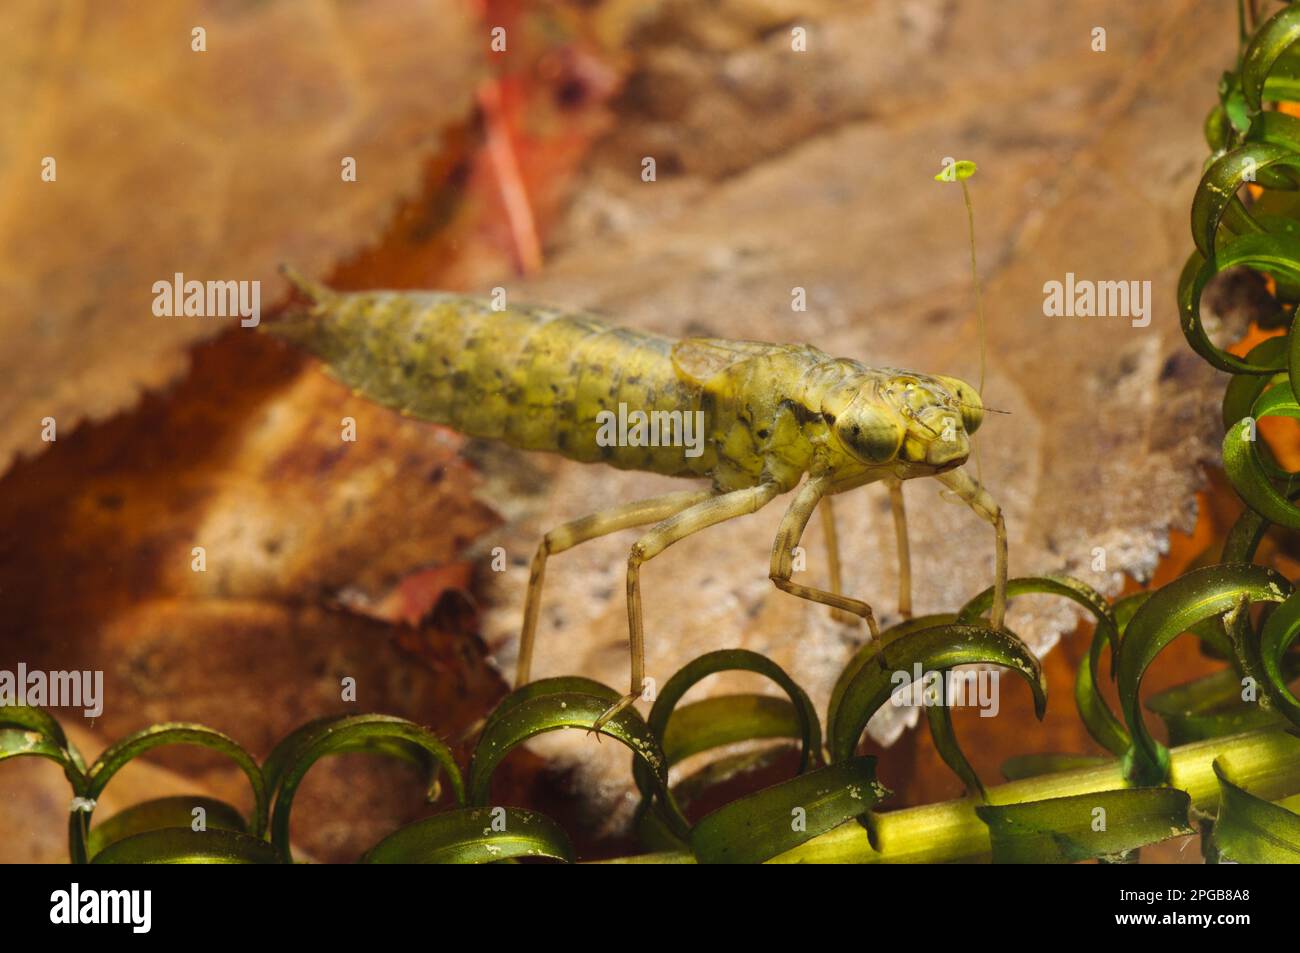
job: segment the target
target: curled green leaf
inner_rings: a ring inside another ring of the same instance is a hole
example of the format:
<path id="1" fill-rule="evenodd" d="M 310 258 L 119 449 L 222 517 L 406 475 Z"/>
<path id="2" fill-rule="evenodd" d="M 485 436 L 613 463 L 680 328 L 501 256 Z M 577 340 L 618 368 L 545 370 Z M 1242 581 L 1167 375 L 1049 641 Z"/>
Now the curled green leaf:
<path id="1" fill-rule="evenodd" d="M 42 757 L 57 763 L 67 772 L 71 766 L 69 760 L 67 751 L 54 740 L 36 730 L 16 728 L 0 728 L 0 761 L 15 757 L 28 756 Z"/>
<path id="2" fill-rule="evenodd" d="M 976 806 L 975 811 L 989 829 L 994 863 L 1068 863 L 1097 858 L 1118 858 L 1136 848 L 1193 831 L 1188 822 L 1190 799 L 1185 792 L 1161 786 L 1105 791 L 1012 804 Z"/>
<path id="3" fill-rule="evenodd" d="M 486 724 L 473 754 L 468 777 L 470 804 L 482 806 L 488 803 L 492 775 L 505 756 L 515 747 L 542 733 L 569 728 L 592 730 L 597 721 L 621 696 L 611 688 L 593 682 L 587 691 L 572 691 L 572 679 L 540 679 L 518 691 L 527 691 L 522 701 L 508 696 Z M 599 733 L 615 739 L 627 746 L 646 766 L 665 811 L 665 817 L 675 835 L 685 837 L 689 828 L 668 788 L 668 763 L 658 739 L 637 711 L 629 706 L 603 724 Z"/>
<path id="4" fill-rule="evenodd" d="M 1117 681 L 1122 710 L 1134 743 L 1128 754 L 1127 777 L 1139 783 L 1164 783 L 1168 774 L 1168 751 L 1151 736 L 1142 715 L 1139 694 L 1141 680 L 1152 660 L 1173 639 L 1201 621 L 1235 611 L 1244 611 L 1247 604 L 1253 602 L 1281 602 L 1290 592 L 1290 584 L 1277 573 L 1265 568 L 1246 564 L 1220 564 L 1192 571 L 1156 591 L 1138 610 L 1126 629 L 1120 650 Z"/>
<path id="5" fill-rule="evenodd" d="M 415 822 L 391 834 L 364 855 L 361 862 L 372 864 L 477 864 L 527 858 L 544 858 L 573 863 L 573 851 L 567 835 L 554 821 L 542 814 L 513 807 L 476 807 L 449 811 Z"/>
<path id="6" fill-rule="evenodd" d="M 1076 707 L 1087 731 L 1096 742 L 1117 756 L 1122 756 L 1131 747 L 1131 739 L 1121 719 L 1115 715 L 1100 690 L 1101 681 L 1099 676 L 1101 653 L 1110 643 L 1104 630 L 1099 625 L 1093 633 L 1090 645 L 1088 663 L 1077 670 L 1074 691 Z M 1138 592 L 1119 600 L 1111 610 L 1120 639 L 1133 615 L 1149 596 L 1148 592 Z M 1112 653 L 1111 676 L 1116 674 L 1115 661 L 1116 655 Z"/>
<path id="7" fill-rule="evenodd" d="M 1103 596 L 1086 583 L 1065 574 L 1011 578 L 1007 583 L 1007 597 L 1030 594 L 1043 594 L 1064 597 L 1087 609 L 1096 619 L 1095 637 L 1105 640 L 1113 649 L 1118 646 L 1119 631 L 1109 605 Z M 944 761 L 962 778 L 968 789 L 983 797 L 985 792 L 982 783 L 960 749 L 955 737 L 949 707 L 942 700 L 943 685 L 939 685 L 939 704 L 927 706 L 927 718 L 932 737 Z M 958 622 L 969 623 L 980 618 L 992 606 L 994 589 L 989 587 L 967 602 L 958 613 Z M 1089 713 L 1097 715 L 1099 721 L 1111 713 L 1102 701 L 1099 711 Z M 1096 674 L 1095 659 L 1088 672 L 1093 678 Z"/>
<path id="8" fill-rule="evenodd" d="M 675 764 L 697 753 L 744 740 L 786 738 L 799 739 L 805 728 L 799 712 L 787 699 L 750 693 L 712 697 L 682 706 L 674 711 L 664 735 L 663 748 L 670 764 Z"/>
<path id="9" fill-rule="evenodd" d="M 890 794 L 875 778 L 875 757 L 861 757 L 846 760 L 802 775 L 734 801 L 702 818 L 691 831 L 690 840 L 695 857 L 702 863 L 759 863 L 775 857 L 864 813 Z"/>
<path id="10" fill-rule="evenodd" d="M 670 766 L 692 754 L 738 741 L 761 737 L 788 736 L 800 738 L 802 744 L 799 771 L 806 771 L 820 756 L 821 730 L 815 709 L 806 693 L 779 665 L 749 650 L 720 650 L 702 655 L 683 666 L 660 689 L 647 721 L 648 727 L 654 736 L 662 739 L 664 753 Z M 782 687 L 789 699 L 788 705 L 777 712 L 783 700 L 754 701 L 754 696 L 732 696 L 730 700 L 707 700 L 679 710 L 676 705 L 687 692 L 707 676 L 726 671 L 748 671 L 763 675 Z M 654 787 L 648 764 L 638 756 L 633 763 L 634 776 L 643 797 L 651 797 Z M 789 714 L 794 716 L 794 734 L 789 733 Z"/>
<path id="11" fill-rule="evenodd" d="M 1222 417 L 1224 429 L 1229 429 L 1244 418 L 1252 415 L 1255 402 L 1266 389 L 1286 381 L 1286 373 L 1279 372 L 1271 376 L 1252 374 L 1234 374 L 1227 386 L 1222 403 Z M 1287 336 L 1279 336 L 1266 339 L 1253 347 L 1246 355 L 1246 360 L 1254 364 L 1277 363 L 1287 359 L 1289 345 Z M 1268 460 L 1271 469 L 1276 467 L 1270 456 Z M 1278 468 L 1276 474 L 1284 472 Z"/>
<path id="12" fill-rule="evenodd" d="M 1300 168 L 1300 156 L 1285 146 L 1270 142 L 1247 142 L 1214 161 L 1204 174 L 1193 198 L 1192 213 L 1193 238 L 1201 255 L 1207 259 L 1215 259 L 1218 229 L 1230 207 L 1234 210 L 1233 224 L 1239 229 L 1244 228 L 1252 232 L 1261 231 L 1260 226 L 1244 209 L 1237 197 L 1238 191 L 1244 184 L 1256 182 L 1260 170 L 1275 167 L 1293 169 Z"/>
<path id="13" fill-rule="evenodd" d="M 418 747 L 429 754 L 450 779 L 455 803 L 463 806 L 465 798 L 463 779 L 448 746 L 428 730 L 403 718 L 377 714 L 330 717 L 311 723 L 306 731 L 295 732 L 293 743 L 280 754 L 273 753 L 277 793 L 270 826 L 272 842 L 282 862 L 291 863 L 290 816 L 296 790 L 310 768 L 321 758 L 328 755 L 369 750 L 410 759 L 410 747 Z"/>
<path id="14" fill-rule="evenodd" d="M 487 734 L 494 724 L 512 712 L 515 708 L 541 696 L 569 693 L 586 694 L 610 699 L 611 704 L 622 697 L 609 686 L 593 679 L 581 676 L 559 676 L 530 682 L 511 691 L 499 702 L 485 721 L 479 736 Z"/>
<path id="15" fill-rule="evenodd" d="M 765 695 L 744 694 L 718 696 L 681 706 L 673 712 L 664 735 L 663 747 L 670 766 L 698 753 L 741 741 L 801 737 L 805 727 L 799 712 L 788 699 Z M 673 793 L 682 811 L 707 788 L 732 780 L 736 775 L 768 761 L 767 752 L 759 751 L 716 760 L 673 786 Z M 633 767 L 643 799 L 638 807 L 636 824 L 643 843 L 679 850 L 685 843 L 672 835 L 666 821 L 658 817 L 654 783 L 642 761 L 634 757 Z"/>
<path id="16" fill-rule="evenodd" d="M 10 740 L 12 747 L 0 743 L 0 760 L 14 756 L 35 754 L 60 763 L 76 795 L 82 794 L 85 783 L 86 765 L 76 747 L 70 743 L 58 721 L 43 708 L 21 705 L 0 705 L 0 729 L 17 729 L 23 737 L 13 736 Z M 40 751 L 26 750 L 32 733 L 40 735 L 50 743 L 42 747 Z"/>
<path id="17" fill-rule="evenodd" d="M 52 740 L 55 744 L 71 753 L 75 751 L 58 721 L 44 709 L 25 705 L 0 705 L 0 728 L 19 728 L 37 732 Z M 84 771 L 84 763 L 78 755 L 75 760 L 78 766 Z"/>
<path id="18" fill-rule="evenodd" d="M 1180 325 L 1186 339 L 1194 351 L 1214 367 L 1232 374 L 1273 375 L 1287 368 L 1286 357 L 1260 354 L 1253 359 L 1238 357 L 1216 346 L 1205 331 L 1200 312 L 1201 297 L 1208 283 L 1221 271 L 1237 265 L 1244 265 L 1291 279 L 1297 275 L 1297 258 L 1290 256 L 1296 243 L 1291 239 L 1273 235 L 1253 233 L 1230 239 L 1208 260 L 1198 251 L 1193 252 L 1180 275 L 1177 294 L 1180 312 Z"/>
<path id="19" fill-rule="evenodd" d="M 1263 417 L 1280 416 L 1300 419 L 1300 406 L 1289 388 L 1275 387 L 1260 394 L 1253 408 L 1254 416 L 1243 418 L 1228 430 L 1224 438 L 1222 452 L 1225 472 L 1236 490 L 1250 507 L 1268 521 L 1292 529 L 1300 529 L 1300 507 L 1295 506 L 1288 497 L 1274 486 L 1265 468 L 1257 448 L 1258 440 L 1254 419 Z"/>
<path id="20" fill-rule="evenodd" d="M 348 731 L 334 738 L 331 753 L 363 753 L 384 756 L 407 762 L 426 775 L 428 788 L 427 798 L 431 804 L 439 795 L 442 764 L 429 748 L 410 740 L 403 735 L 380 731 Z M 391 716 L 381 715 L 330 715 L 315 719 L 301 726 L 280 741 L 266 759 L 262 767 L 269 799 L 274 800 L 286 769 L 299 757 L 304 746 L 330 726 L 347 725 L 350 719 L 378 720 L 381 725 L 393 720 Z"/>
<path id="21" fill-rule="evenodd" d="M 1300 816 L 1286 808 L 1252 795 L 1232 781 L 1223 759 L 1214 760 L 1213 768 L 1219 783 L 1220 799 L 1211 837 L 1218 858 L 1240 863 L 1300 863 Z"/>
<path id="22" fill-rule="evenodd" d="M 1005 630 L 994 630 L 986 626 L 953 623 L 912 632 L 887 645 L 857 672 L 846 689 L 836 716 L 832 761 L 844 761 L 851 757 L 870 718 L 898 689 L 911 685 L 919 673 L 923 683 L 941 684 L 943 673 L 956 666 L 966 664 L 994 664 L 1012 669 L 1028 682 L 1034 694 L 1036 715 L 1041 719 L 1046 705 L 1046 684 L 1039 661 L 1018 637 Z M 969 784 L 979 790 L 979 781 L 948 732 L 941 754 L 947 763 Z"/>
<path id="23" fill-rule="evenodd" d="M 768 747 L 727 754 L 711 759 L 696 771 L 673 784 L 672 789 L 675 800 L 683 812 L 723 785 L 741 783 L 746 776 L 765 771 L 783 759 L 784 747 Z M 640 842 L 647 850 L 658 851 L 664 850 L 681 851 L 689 849 L 686 840 L 673 832 L 658 810 L 651 809 L 656 803 L 643 798 L 639 803 L 634 818 L 634 825 Z M 768 701 L 784 702 L 763 695 Z M 753 785 L 749 784 L 743 790 L 753 789 Z"/>
<path id="24" fill-rule="evenodd" d="M 197 724 L 179 723 L 166 723 L 152 726 L 132 734 L 106 749 L 89 769 L 86 797 L 97 799 L 114 775 L 130 761 L 157 748 L 174 745 L 189 745 L 201 747 L 223 754 L 235 762 L 244 772 L 253 790 L 255 805 L 250 829 L 254 836 L 259 836 L 265 827 L 265 789 L 261 770 L 251 756 L 236 742 L 224 734 Z"/>
<path id="25" fill-rule="evenodd" d="M 917 617 L 900 622 L 882 631 L 879 639 L 870 640 L 857 649 L 837 679 L 829 700 L 827 716 L 827 748 L 834 750 L 833 732 L 838 711 L 845 691 L 856 675 L 876 654 L 884 646 L 907 634 L 940 625 L 957 622 L 956 613 L 944 613 Z"/>
<path id="26" fill-rule="evenodd" d="M 1276 63 L 1300 37 L 1300 8 L 1289 6 L 1281 10 L 1262 25 L 1256 32 L 1244 54 L 1240 73 L 1243 98 L 1252 113 L 1261 112 L 1265 84 Z"/>
<path id="27" fill-rule="evenodd" d="M 1164 691 L 1147 699 L 1144 707 L 1160 716 L 1168 731 L 1170 745 L 1177 745 L 1234 734 L 1278 724 L 1279 717 L 1252 702 L 1242 701 L 1243 679 L 1234 669 L 1226 669 L 1186 684 Z"/>
<path id="28" fill-rule="evenodd" d="M 92 864 L 272 864 L 277 862 L 275 851 L 265 840 L 243 833 L 220 829 L 197 832 L 188 827 L 151 830 L 130 836 L 112 843 L 94 856 Z"/>
<path id="29" fill-rule="evenodd" d="M 1087 610 L 1094 616 L 1098 629 L 1110 644 L 1113 653 L 1118 650 L 1119 632 L 1110 606 L 1106 599 L 1092 587 L 1082 581 L 1066 575 L 1044 575 L 1012 578 L 1007 581 L 1007 597 L 1030 594 L 1043 594 L 1059 596 L 1070 600 Z M 961 623 L 973 623 L 989 610 L 993 602 L 994 588 L 989 587 L 968 601 L 959 611 L 957 621 Z"/>
<path id="30" fill-rule="evenodd" d="M 128 807 L 90 829 L 87 840 L 87 853 L 92 862 L 97 855 L 112 844 L 145 832 L 170 828 L 193 828 L 195 821 L 201 817 L 204 830 L 224 830 L 244 833 L 247 829 L 246 822 L 239 810 L 224 802 L 200 795 L 182 795 L 150 800 Z M 200 809 L 202 813 L 196 816 L 195 809 Z"/>
<path id="31" fill-rule="evenodd" d="M 1287 671 L 1286 655 L 1300 636 L 1300 595 L 1293 593 L 1275 609 L 1264 623 L 1259 640 L 1258 650 L 1260 667 L 1264 676 L 1262 681 L 1270 706 L 1296 726 L 1300 726 L 1300 702 L 1288 687 L 1288 680 L 1294 676 L 1294 670 Z"/>
<path id="32" fill-rule="evenodd" d="M 111 779 L 130 761 L 154 749 L 172 745 L 188 745 L 202 747 L 222 754 L 234 761 L 249 780 L 253 793 L 254 804 L 249 830 L 254 837 L 260 837 L 265 829 L 267 813 L 267 799 L 262 772 L 252 757 L 237 743 L 226 735 L 200 725 L 183 723 L 167 723 L 152 726 L 132 734 L 106 749 L 88 770 L 83 793 L 84 806 L 72 812 L 69 819 L 70 853 L 74 863 L 84 863 L 87 859 L 86 841 L 94 805 Z"/>
<path id="33" fill-rule="evenodd" d="M 1253 561 L 1259 544 L 1272 524 L 1253 509 L 1246 507 L 1226 536 L 1219 562 L 1241 562 L 1248 563 Z M 1296 487 L 1287 494 L 1287 500 L 1295 500 L 1300 494 L 1300 487 Z"/>
<path id="34" fill-rule="evenodd" d="M 1300 120 L 1284 113 L 1268 111 L 1256 115 L 1244 135 L 1244 142 L 1265 142 L 1281 146 L 1293 152 L 1300 152 Z M 1294 191 L 1297 185 L 1294 171 L 1285 167 L 1277 167 L 1256 170 L 1256 184 L 1264 188 L 1281 191 Z"/>
<path id="35" fill-rule="evenodd" d="M 942 759 L 962 780 L 966 788 L 981 800 L 986 797 L 985 788 L 973 766 L 965 756 L 957 740 L 949 706 L 952 702 L 947 693 L 947 680 L 951 672 L 938 673 L 931 685 L 925 711 L 932 740 Z"/>

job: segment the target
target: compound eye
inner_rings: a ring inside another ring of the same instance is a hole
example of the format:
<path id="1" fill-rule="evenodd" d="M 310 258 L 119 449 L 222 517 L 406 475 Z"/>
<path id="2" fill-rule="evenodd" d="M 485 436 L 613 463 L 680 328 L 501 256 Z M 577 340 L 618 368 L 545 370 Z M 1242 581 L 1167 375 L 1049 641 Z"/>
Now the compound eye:
<path id="1" fill-rule="evenodd" d="M 837 435 L 857 458 L 869 463 L 884 463 L 893 459 L 897 454 L 904 438 L 904 429 L 895 418 L 884 411 L 872 408 L 855 409 L 854 413 L 844 415 L 836 424 Z"/>
<path id="2" fill-rule="evenodd" d="M 941 381 L 959 403 L 962 421 L 964 428 L 969 435 L 976 432 L 982 423 L 985 416 L 981 398 L 976 390 L 970 385 L 956 378 L 940 378 Z"/>

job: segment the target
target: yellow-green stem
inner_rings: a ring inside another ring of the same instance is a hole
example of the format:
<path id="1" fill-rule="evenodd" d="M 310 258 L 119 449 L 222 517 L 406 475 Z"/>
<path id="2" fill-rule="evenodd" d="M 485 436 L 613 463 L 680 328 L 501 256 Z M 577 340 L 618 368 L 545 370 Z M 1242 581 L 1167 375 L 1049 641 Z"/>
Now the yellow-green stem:
<path id="1" fill-rule="evenodd" d="M 880 849 L 873 848 L 865 828 L 852 820 L 773 859 L 771 863 L 925 863 L 988 860 L 991 847 L 988 829 L 975 813 L 976 801 L 968 798 L 875 814 L 870 821 Z M 1194 807 L 1204 810 L 1216 807 L 1220 790 L 1211 765 L 1216 758 L 1223 757 L 1235 782 L 1259 797 L 1274 801 L 1300 793 L 1300 740 L 1279 729 L 1269 729 L 1192 743 L 1170 750 L 1170 785 L 1188 793 Z M 990 804 L 1009 804 L 1118 789 L 1127 786 L 1119 759 L 1102 765 L 1016 781 L 989 788 L 987 793 Z M 666 852 L 617 859 L 619 863 L 694 863 L 694 858 L 687 852 Z"/>

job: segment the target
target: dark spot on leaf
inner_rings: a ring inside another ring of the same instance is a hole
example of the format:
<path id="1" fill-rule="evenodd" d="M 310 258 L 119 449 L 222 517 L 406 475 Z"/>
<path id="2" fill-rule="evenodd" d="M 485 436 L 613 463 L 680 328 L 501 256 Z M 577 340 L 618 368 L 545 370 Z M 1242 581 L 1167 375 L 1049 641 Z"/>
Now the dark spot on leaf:
<path id="1" fill-rule="evenodd" d="M 1163 363 L 1159 376 L 1160 382 L 1164 383 L 1186 378 L 1195 371 L 1198 359 L 1195 354 L 1189 353 L 1185 354 L 1180 351 L 1172 354 Z"/>
<path id="2" fill-rule="evenodd" d="M 562 81 L 556 89 L 554 94 L 556 103 L 561 109 L 575 109 L 582 106 L 587 100 L 589 92 L 587 84 L 579 77 L 569 77 Z"/>

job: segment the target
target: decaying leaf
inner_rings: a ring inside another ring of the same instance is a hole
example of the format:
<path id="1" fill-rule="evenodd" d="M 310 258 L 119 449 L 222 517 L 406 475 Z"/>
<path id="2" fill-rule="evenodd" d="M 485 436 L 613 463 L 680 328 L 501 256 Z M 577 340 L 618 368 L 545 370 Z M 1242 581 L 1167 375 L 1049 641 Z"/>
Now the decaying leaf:
<path id="1" fill-rule="evenodd" d="M 236 335 L 199 349 L 192 374 L 165 399 L 149 396 L 135 413 L 72 434 L 53 451 L 10 472 L 0 515 L 0 579 L 4 580 L 4 615 L 0 630 L 0 669 L 103 671 L 103 712 L 88 728 L 100 746 L 156 721 L 193 720 L 228 733 L 260 758 L 293 727 L 324 714 L 378 709 L 434 725 L 454 741 L 503 691 L 475 629 L 440 592 L 469 584 L 460 552 L 497 521 L 472 495 L 476 474 L 459 456 L 460 437 L 386 412 L 339 389 L 320 373 L 299 374 L 301 358 L 262 339 Z M 394 766 L 353 759 L 322 764 L 307 781 L 302 846 L 314 856 L 349 861 L 420 807 L 420 779 L 393 786 Z M 159 760 L 208 791 L 242 804 L 247 788 L 237 768 L 191 752 L 166 753 Z M 436 611 L 415 629 L 406 605 L 382 598 L 401 578 L 422 566 L 445 581 L 410 599 Z M 344 589 L 385 619 L 367 619 L 331 606 Z M 61 820 L 58 806 L 27 822 L 25 837 Z M 0 790 L 27 797 L 20 777 L 3 772 Z M 60 708 L 59 718 L 81 723 L 79 713 Z"/>
<path id="2" fill-rule="evenodd" d="M 414 192 L 444 130 L 468 116 L 485 54 L 469 5 L 449 0 L 418 5 L 392 0 L 362 4 L 311 2 L 229 3 L 199 0 L 153 5 L 146 15 L 131 6 L 82 2 L 59 4 L 24 0 L 6 5 L 6 29 L 0 37 L 0 85 L 8 105 L 0 140 L 0 322 L 6 345 L 0 356 L 0 474 L 16 455 L 42 449 L 43 419 L 54 418 L 59 436 L 68 436 L 82 419 L 104 419 L 185 371 L 188 347 L 236 324 L 237 318 L 155 316 L 153 285 L 181 273 L 191 280 L 261 281 L 260 306 L 269 311 L 285 293 L 275 269 L 285 259 L 316 272 L 368 245 L 389 221 L 400 198 Z M 356 160 L 355 182 L 342 175 L 348 158 Z"/>

